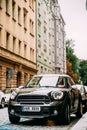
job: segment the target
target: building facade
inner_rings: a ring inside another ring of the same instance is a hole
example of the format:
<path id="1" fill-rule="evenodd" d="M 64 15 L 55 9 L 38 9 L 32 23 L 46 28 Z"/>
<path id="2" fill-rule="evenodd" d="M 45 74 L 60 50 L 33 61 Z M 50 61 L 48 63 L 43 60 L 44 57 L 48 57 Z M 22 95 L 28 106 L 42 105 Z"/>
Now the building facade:
<path id="1" fill-rule="evenodd" d="M 40 1 L 42 0 L 37 0 L 36 3 L 36 36 L 36 45 L 37 65 L 37 73 L 66 73 L 66 52 L 65 37 L 64 26 L 65 28 L 65 23 L 61 14 L 60 9 L 58 2 L 58 0 L 46 0 Z"/>
<path id="2" fill-rule="evenodd" d="M 17 87 L 21 85 L 23 85 L 28 81 L 31 76 L 35 75 L 37 71 L 36 68 L 36 56 L 35 33 L 35 0 L 0 0 L 0 89 L 3 89 L 7 87 Z"/>
<path id="3" fill-rule="evenodd" d="M 38 74 L 43 73 L 52 73 L 52 64 L 51 59 L 52 45 L 50 41 L 55 39 L 51 39 L 51 35 L 52 35 L 50 31 L 50 24 L 51 26 L 50 18 L 51 16 L 49 12 L 49 9 L 46 4 L 45 0 L 41 1 L 42 0 L 37 0 L 36 3 L 36 50 L 37 66 Z M 53 34 L 54 36 L 54 33 Z"/>
<path id="4" fill-rule="evenodd" d="M 65 30 L 64 32 L 65 23 L 61 14 L 60 10 L 60 6 L 58 5 L 58 1 L 56 0 L 55 4 L 54 5 L 53 11 L 54 25 L 54 30 L 55 36 L 54 34 L 55 38 L 54 36 L 55 40 L 54 44 L 55 56 L 55 60 L 54 64 L 55 68 L 55 73 L 66 73 L 66 50 L 65 35 Z"/>

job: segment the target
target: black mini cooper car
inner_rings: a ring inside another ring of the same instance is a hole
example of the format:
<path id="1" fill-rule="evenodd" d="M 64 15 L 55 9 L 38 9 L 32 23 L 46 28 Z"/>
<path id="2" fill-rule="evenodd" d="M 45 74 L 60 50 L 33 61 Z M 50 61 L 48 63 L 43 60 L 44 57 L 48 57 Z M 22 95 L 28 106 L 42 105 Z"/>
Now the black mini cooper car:
<path id="1" fill-rule="evenodd" d="M 82 115 L 82 101 L 80 92 L 77 88 L 71 77 L 67 75 L 55 74 L 47 74 L 43 75 L 37 75 L 32 77 L 29 81 L 24 87 L 20 87 L 18 88 L 14 91 L 12 93 L 9 101 L 8 108 L 9 119 L 11 123 L 17 123 L 19 122 L 21 117 L 26 118 L 38 118 L 51 117 L 55 117 L 56 121 L 59 117 L 67 124 L 71 123 L 70 122 L 70 116 L 72 113 L 76 114 L 79 119 Z"/>

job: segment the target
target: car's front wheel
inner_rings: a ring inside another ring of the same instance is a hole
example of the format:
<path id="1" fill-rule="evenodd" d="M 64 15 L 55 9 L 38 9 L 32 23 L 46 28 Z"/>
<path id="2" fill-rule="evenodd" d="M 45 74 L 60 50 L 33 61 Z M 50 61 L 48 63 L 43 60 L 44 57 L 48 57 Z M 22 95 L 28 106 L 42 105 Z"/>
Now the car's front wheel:
<path id="1" fill-rule="evenodd" d="M 81 118 L 83 114 L 83 109 L 82 102 L 80 100 L 78 107 L 78 109 L 76 115 L 78 118 Z"/>
<path id="2" fill-rule="evenodd" d="M 15 124 L 19 123 L 20 119 L 20 117 L 12 115 L 9 115 L 9 119 L 12 124 Z"/>
<path id="3" fill-rule="evenodd" d="M 70 122 L 70 109 L 69 105 L 66 105 L 64 112 L 64 117 L 63 115 L 64 119 L 64 123 L 68 125 Z"/>

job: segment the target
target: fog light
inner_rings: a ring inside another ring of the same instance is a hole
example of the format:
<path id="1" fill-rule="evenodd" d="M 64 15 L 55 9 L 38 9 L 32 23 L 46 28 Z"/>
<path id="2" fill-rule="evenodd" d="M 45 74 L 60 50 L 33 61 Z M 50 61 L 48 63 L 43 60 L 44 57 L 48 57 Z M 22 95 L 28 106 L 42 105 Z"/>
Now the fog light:
<path id="1" fill-rule="evenodd" d="M 54 114 L 57 115 L 58 115 L 58 111 L 56 110 L 54 110 Z"/>
<path id="2" fill-rule="evenodd" d="M 13 109 L 9 112 L 12 114 L 14 114 L 14 109 Z"/>

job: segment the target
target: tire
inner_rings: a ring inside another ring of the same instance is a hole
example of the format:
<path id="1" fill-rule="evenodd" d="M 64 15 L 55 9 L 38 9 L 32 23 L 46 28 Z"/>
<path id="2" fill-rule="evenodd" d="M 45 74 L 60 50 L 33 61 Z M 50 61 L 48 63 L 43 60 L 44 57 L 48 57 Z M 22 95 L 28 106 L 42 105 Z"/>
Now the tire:
<path id="1" fill-rule="evenodd" d="M 85 105 L 83 108 L 83 112 L 84 114 L 87 110 L 87 102 L 86 100 L 84 105 Z"/>
<path id="2" fill-rule="evenodd" d="M 11 115 L 9 115 L 9 121 L 13 124 L 15 124 L 19 123 L 20 119 L 20 117 Z"/>
<path id="3" fill-rule="evenodd" d="M 70 110 L 69 105 L 67 105 L 64 112 L 64 122 L 67 126 L 70 122 Z"/>
<path id="4" fill-rule="evenodd" d="M 81 118 L 83 114 L 83 106 L 81 101 L 80 100 L 78 107 L 78 109 L 76 115 L 78 118 Z"/>
<path id="5" fill-rule="evenodd" d="M 1 102 L 1 108 L 4 108 L 5 106 L 5 99 L 2 99 Z"/>

